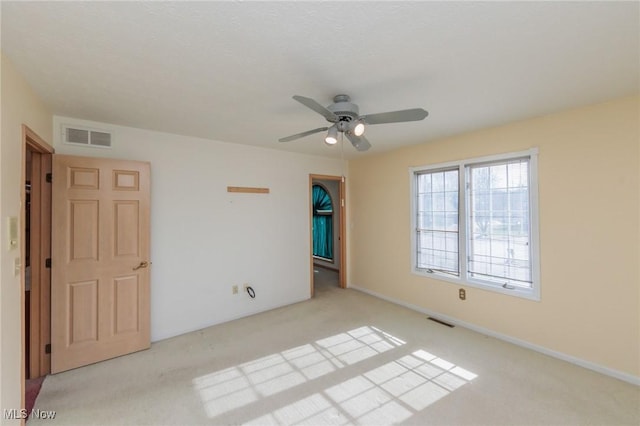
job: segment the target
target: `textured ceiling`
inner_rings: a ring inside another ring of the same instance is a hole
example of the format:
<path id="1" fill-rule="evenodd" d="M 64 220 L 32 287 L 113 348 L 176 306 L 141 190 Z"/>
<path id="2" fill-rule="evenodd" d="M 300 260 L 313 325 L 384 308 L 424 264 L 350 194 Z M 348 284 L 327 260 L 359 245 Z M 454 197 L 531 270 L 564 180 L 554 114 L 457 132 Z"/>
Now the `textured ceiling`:
<path id="1" fill-rule="evenodd" d="M 369 126 L 366 133 L 374 148 L 363 154 L 346 145 L 345 155 L 352 158 L 577 106 L 640 92 L 640 3 L 634 2 L 104 2 L 1 2 L 1 48 L 55 114 L 241 144 L 247 144 L 318 155 L 340 157 L 340 148 L 325 146 L 322 132 L 290 143 L 277 143 L 279 137 L 327 125 L 324 118 L 291 99 L 293 94 L 308 96 L 327 106 L 335 94 L 349 93 L 362 115 L 421 106 L 431 113 L 425 121 Z"/>

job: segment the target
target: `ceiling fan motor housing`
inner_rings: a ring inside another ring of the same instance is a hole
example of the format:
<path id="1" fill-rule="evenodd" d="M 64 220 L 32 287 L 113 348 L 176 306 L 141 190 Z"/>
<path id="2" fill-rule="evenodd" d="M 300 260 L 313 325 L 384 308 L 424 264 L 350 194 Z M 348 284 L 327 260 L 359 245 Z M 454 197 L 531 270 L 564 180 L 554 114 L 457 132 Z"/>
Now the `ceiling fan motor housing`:
<path id="1" fill-rule="evenodd" d="M 335 114 L 338 118 L 338 124 L 343 123 L 348 123 L 358 118 L 359 116 L 359 109 L 357 105 L 350 102 L 350 97 L 347 95 L 336 95 L 334 98 L 334 103 L 328 106 L 327 109 Z"/>

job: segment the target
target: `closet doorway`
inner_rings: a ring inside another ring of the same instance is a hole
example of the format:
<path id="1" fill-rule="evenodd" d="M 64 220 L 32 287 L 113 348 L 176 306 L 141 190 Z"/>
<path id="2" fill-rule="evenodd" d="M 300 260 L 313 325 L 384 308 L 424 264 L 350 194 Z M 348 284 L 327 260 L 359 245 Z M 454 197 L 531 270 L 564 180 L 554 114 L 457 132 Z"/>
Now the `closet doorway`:
<path id="1" fill-rule="evenodd" d="M 53 148 L 28 127 L 23 125 L 23 159 L 24 183 L 22 195 L 23 204 L 22 219 L 23 226 L 21 239 L 24 250 L 22 257 L 24 261 L 24 329 L 24 379 L 34 379 L 50 373 L 50 306 L 51 272 L 50 266 L 51 250 L 51 172 Z"/>
<path id="2" fill-rule="evenodd" d="M 316 288 L 316 278 L 320 277 L 325 283 L 325 277 L 333 276 L 337 278 L 330 281 L 341 288 L 346 288 L 346 249 L 345 226 L 345 178 L 340 176 L 316 175 L 310 175 L 309 182 L 310 216 L 310 227 L 311 287 L 310 291 L 313 298 Z"/>

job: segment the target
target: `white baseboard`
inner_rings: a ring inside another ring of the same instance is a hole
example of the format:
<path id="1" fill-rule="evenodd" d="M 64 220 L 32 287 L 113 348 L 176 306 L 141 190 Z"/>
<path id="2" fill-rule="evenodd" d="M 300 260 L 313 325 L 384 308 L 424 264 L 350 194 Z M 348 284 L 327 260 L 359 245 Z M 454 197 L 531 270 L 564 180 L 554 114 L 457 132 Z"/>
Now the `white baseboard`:
<path id="1" fill-rule="evenodd" d="M 522 340 L 493 331 L 489 329 L 459 320 L 453 317 L 412 304 L 357 286 L 349 285 L 349 288 L 368 294 L 381 299 L 442 320 L 455 325 L 520 346 L 579 366 L 635 385 L 640 387 L 640 377 L 636 376 L 613 369 L 579 358 Z"/>

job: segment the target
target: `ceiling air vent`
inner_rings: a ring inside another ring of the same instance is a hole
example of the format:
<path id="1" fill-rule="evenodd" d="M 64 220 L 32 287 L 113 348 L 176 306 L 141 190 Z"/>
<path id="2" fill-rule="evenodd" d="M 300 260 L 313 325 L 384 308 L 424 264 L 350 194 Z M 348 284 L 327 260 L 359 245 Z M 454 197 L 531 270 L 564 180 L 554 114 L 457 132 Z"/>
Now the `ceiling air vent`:
<path id="1" fill-rule="evenodd" d="M 63 136 L 64 142 L 69 144 L 89 146 L 107 148 L 111 148 L 112 139 L 112 135 L 111 133 L 94 129 L 73 127 L 69 126 L 63 126 Z"/>

